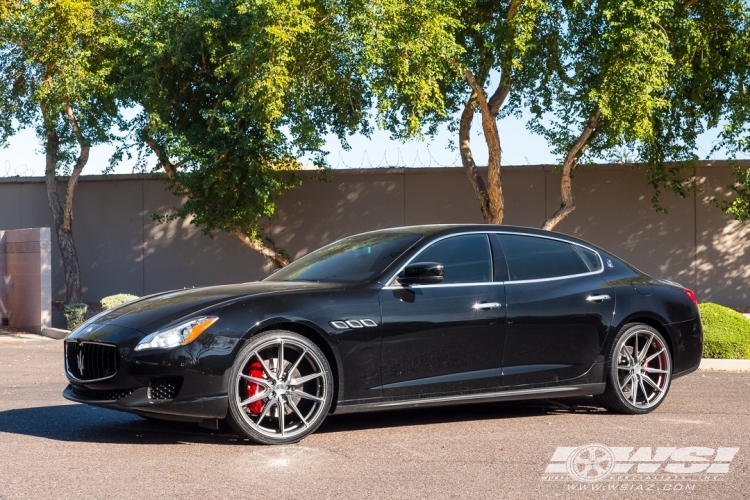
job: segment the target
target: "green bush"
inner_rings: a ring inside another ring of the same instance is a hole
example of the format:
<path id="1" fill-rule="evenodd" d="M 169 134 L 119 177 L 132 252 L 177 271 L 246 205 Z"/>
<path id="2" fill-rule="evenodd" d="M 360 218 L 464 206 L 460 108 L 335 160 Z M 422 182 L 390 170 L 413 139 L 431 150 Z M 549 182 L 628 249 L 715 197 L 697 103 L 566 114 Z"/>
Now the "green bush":
<path id="1" fill-rule="evenodd" d="M 85 315 L 88 309 L 87 303 L 72 303 L 70 304 L 64 304 L 64 314 L 66 321 L 67 329 L 72 331 L 85 321 Z"/>
<path id="2" fill-rule="evenodd" d="M 138 299 L 140 297 L 134 295 L 126 294 L 118 294 L 110 296 L 101 299 L 101 304 L 103 312 L 104 311 L 111 309 L 128 302 Z"/>
<path id="3" fill-rule="evenodd" d="M 750 320 L 740 313 L 728 308 L 712 303 L 703 303 L 699 305 L 704 332 L 704 348 L 703 357 L 708 358 L 731 359 L 750 359 Z"/>

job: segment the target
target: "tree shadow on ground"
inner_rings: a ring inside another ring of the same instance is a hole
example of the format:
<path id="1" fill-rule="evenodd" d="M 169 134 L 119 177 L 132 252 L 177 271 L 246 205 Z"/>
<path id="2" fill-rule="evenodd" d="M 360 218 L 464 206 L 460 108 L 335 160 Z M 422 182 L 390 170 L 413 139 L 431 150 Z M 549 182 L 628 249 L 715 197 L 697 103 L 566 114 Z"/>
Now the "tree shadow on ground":
<path id="1" fill-rule="evenodd" d="M 176 444 L 183 443 L 236 444 L 249 442 L 223 425 L 216 431 L 204 429 L 193 423 L 147 420 L 136 415 L 80 404 L 59 405 L 8 410 L 0 412 L 0 433 L 16 434 L 44 438 L 58 441 L 121 444 Z M 603 412 L 589 396 L 556 400 L 544 400 L 492 403 L 329 416 L 317 432 L 319 434 L 365 430 L 375 428 L 388 428 L 440 424 L 465 421 L 494 420 L 540 416 L 555 414 L 598 413 Z"/>

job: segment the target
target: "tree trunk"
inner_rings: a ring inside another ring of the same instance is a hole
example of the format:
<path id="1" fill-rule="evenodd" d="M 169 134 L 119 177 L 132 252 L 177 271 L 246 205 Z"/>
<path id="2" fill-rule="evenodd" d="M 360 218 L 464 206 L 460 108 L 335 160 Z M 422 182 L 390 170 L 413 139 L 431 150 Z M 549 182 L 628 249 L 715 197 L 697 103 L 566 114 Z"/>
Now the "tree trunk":
<path id="1" fill-rule="evenodd" d="M 243 230 L 238 228 L 234 230 L 234 234 L 238 237 L 243 244 L 267 258 L 273 263 L 276 268 L 282 268 L 286 266 L 290 263 L 288 258 L 286 258 L 283 254 L 267 245 L 261 240 L 256 238 L 252 238 Z"/>
<path id="2" fill-rule="evenodd" d="M 584 153 L 595 136 L 596 132 L 601 116 L 601 111 L 597 108 L 590 118 L 579 137 L 569 150 L 563 165 L 561 184 L 561 205 L 555 213 L 546 220 L 542 226 L 543 230 L 551 230 L 573 211 L 575 210 L 572 192 L 572 174 L 578 163 L 579 158 Z"/>
<path id="3" fill-rule="evenodd" d="M 73 207 L 73 197 L 80 172 L 88 159 L 89 147 L 82 148 L 78 161 L 71 177 L 68 182 L 66 199 L 64 209 L 61 203 L 57 188 L 57 182 L 56 169 L 59 151 L 59 138 L 56 132 L 47 134 L 46 147 L 46 165 L 45 176 L 48 201 L 52 214 L 59 247 L 61 252 L 65 277 L 66 303 L 78 303 L 82 301 L 82 292 L 80 268 L 72 231 Z"/>
<path id="4" fill-rule="evenodd" d="M 482 212 L 486 223 L 493 224 L 502 224 L 504 216 L 504 204 L 501 177 L 501 150 L 499 134 L 496 118 L 497 113 L 492 113 L 482 86 L 470 71 L 464 69 L 464 75 L 472 89 L 472 93 L 463 112 L 459 130 L 462 158 L 465 169 L 467 165 L 467 157 L 473 165 L 470 147 L 469 136 L 474 103 L 478 104 L 481 110 L 483 134 L 488 148 L 488 186 L 480 196 L 477 189 L 481 184 L 472 184 L 482 207 Z M 467 173 L 472 183 L 472 175 L 467 167 Z"/>
<path id="5" fill-rule="evenodd" d="M 467 175 L 470 184 L 479 203 L 481 212 L 485 223 L 489 223 L 492 218 L 490 210 L 489 194 L 482 178 L 479 173 L 473 158 L 470 141 L 470 132 L 476 104 L 476 94 L 472 92 L 466 104 L 461 117 L 459 131 L 459 146 L 462 163 Z"/>

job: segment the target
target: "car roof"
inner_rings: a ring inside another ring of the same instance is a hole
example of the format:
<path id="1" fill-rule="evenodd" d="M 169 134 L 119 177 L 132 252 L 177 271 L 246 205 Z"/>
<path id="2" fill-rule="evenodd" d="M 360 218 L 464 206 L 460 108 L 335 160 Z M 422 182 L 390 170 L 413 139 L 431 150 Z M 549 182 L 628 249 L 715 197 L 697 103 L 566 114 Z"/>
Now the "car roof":
<path id="1" fill-rule="evenodd" d="M 521 226 L 504 225 L 494 224 L 428 224 L 424 225 L 419 225 L 396 227 L 378 230 L 372 232 L 393 232 L 419 234 L 426 236 L 443 235 L 461 232 L 500 232 L 517 233 L 558 238 L 598 248 L 587 241 L 562 233 L 534 228 Z"/>

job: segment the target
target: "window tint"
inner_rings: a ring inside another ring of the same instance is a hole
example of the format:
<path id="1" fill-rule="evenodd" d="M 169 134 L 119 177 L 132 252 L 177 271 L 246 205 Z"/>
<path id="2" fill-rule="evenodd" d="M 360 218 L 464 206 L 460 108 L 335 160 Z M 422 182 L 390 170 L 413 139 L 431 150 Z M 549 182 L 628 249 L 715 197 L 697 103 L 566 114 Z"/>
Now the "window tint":
<path id="1" fill-rule="evenodd" d="M 293 262 L 286 267 L 268 277 L 265 281 L 313 281 L 353 283 L 367 281 L 381 272 L 398 257 L 420 239 L 423 235 L 407 233 L 375 232 L 353 236 L 340 240 L 315 251 Z"/>
<path id="2" fill-rule="evenodd" d="M 510 281 L 542 279 L 587 273 L 589 269 L 572 245 L 564 242 L 541 238 L 513 235 L 497 235 L 502 244 L 509 270 Z"/>
<path id="3" fill-rule="evenodd" d="M 414 263 L 423 262 L 436 262 L 444 265 L 444 278 L 443 283 L 463 283 L 486 282 L 492 281 L 491 253 L 487 236 L 483 234 L 450 237 L 430 245 L 413 260 Z"/>
<path id="4" fill-rule="evenodd" d="M 578 246 L 574 246 L 574 247 L 584 259 L 585 262 L 589 268 L 590 271 L 596 271 L 600 269 L 601 265 L 598 257 L 596 253 L 590 250 Z"/>

